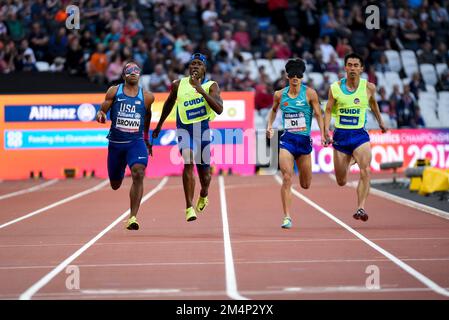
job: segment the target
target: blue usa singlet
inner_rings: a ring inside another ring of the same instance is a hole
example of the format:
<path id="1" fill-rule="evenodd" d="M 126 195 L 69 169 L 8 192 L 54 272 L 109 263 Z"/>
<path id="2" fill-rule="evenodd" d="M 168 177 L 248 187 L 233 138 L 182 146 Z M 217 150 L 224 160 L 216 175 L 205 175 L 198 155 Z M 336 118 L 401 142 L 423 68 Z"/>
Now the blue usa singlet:
<path id="1" fill-rule="evenodd" d="M 114 101 L 111 107 L 110 115 L 112 123 L 109 133 L 107 137 L 111 142 L 129 142 L 138 139 L 143 139 L 143 133 L 144 121 L 147 110 L 145 108 L 143 91 L 141 87 L 139 88 L 137 96 L 133 97 L 127 96 L 123 90 L 124 85 L 120 83 Z"/>

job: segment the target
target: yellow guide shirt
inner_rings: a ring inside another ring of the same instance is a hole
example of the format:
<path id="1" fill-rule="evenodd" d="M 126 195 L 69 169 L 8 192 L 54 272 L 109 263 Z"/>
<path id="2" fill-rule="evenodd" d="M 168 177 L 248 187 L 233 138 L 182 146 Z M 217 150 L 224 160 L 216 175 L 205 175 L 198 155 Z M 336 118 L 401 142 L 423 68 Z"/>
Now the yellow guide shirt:
<path id="1" fill-rule="evenodd" d="M 332 113 L 336 120 L 335 125 L 336 128 L 347 129 L 359 129 L 364 127 L 366 122 L 366 112 L 369 105 L 367 90 L 367 79 L 360 79 L 358 87 L 355 92 L 349 92 L 346 87 L 346 78 L 340 80 L 335 82 L 331 85 L 331 91 L 335 101 Z"/>
<path id="2" fill-rule="evenodd" d="M 199 122 L 206 119 L 213 120 L 215 117 L 215 113 L 209 105 L 203 96 L 196 91 L 189 82 L 190 77 L 185 77 L 180 80 L 177 95 L 177 110 L 179 117 L 180 121 L 184 124 L 189 124 Z M 214 81 L 208 80 L 201 85 L 206 92 L 209 93 L 210 88 Z"/>

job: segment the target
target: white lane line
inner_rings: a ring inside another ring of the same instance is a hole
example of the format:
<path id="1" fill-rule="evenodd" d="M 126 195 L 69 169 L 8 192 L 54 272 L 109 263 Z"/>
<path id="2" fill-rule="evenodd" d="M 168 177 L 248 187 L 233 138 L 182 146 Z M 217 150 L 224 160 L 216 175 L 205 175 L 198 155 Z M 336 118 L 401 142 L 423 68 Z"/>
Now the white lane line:
<path id="1" fill-rule="evenodd" d="M 211 262 L 165 262 L 143 263 L 128 263 L 120 264 L 122 263 L 108 264 L 76 264 L 80 268 L 119 268 L 140 267 L 179 266 L 193 266 L 224 265 L 225 261 L 213 261 Z M 387 262 L 391 260 L 383 258 L 375 258 L 373 259 L 327 259 L 305 260 L 277 260 L 255 261 L 235 261 L 235 264 L 311 264 L 334 263 L 356 263 Z M 32 266 L 1 266 L 0 270 L 15 270 L 38 269 L 51 269 L 57 267 L 54 265 L 36 265 Z M 402 261 L 427 262 L 445 262 L 449 261 L 449 257 L 443 258 L 403 258 Z"/>
<path id="2" fill-rule="evenodd" d="M 31 299 L 34 294 L 47 284 L 57 275 L 62 271 L 73 261 L 89 248 L 97 241 L 115 226 L 119 223 L 126 217 L 130 214 L 130 208 L 122 214 L 113 222 L 107 227 L 79 249 L 74 253 L 62 262 L 55 268 L 47 274 L 37 282 L 20 295 L 19 300 L 27 300 Z M 164 177 L 159 184 L 142 198 L 141 204 L 148 200 L 155 194 L 160 191 L 167 182 L 169 177 Z"/>
<path id="3" fill-rule="evenodd" d="M 373 242 L 343 222 L 311 200 L 294 189 L 292 189 L 292 194 L 299 198 L 317 210 L 322 213 L 357 237 L 368 245 L 386 257 L 405 271 L 414 277 L 428 287 L 434 291 L 444 296 L 449 297 L 449 291 L 443 288 L 407 264 L 402 261 L 398 258 Z M 278 175 L 274 175 L 275 179 L 279 184 L 282 184 L 282 179 Z"/>
<path id="4" fill-rule="evenodd" d="M 69 197 L 67 197 L 52 204 L 42 208 L 34 211 L 18 218 L 5 223 L 0 225 L 0 229 L 1 229 L 13 224 L 29 218 L 43 212 L 63 204 L 79 198 L 96 191 L 100 189 L 104 186 L 110 182 L 107 180 L 105 180 L 93 187 Z"/>
<path id="5" fill-rule="evenodd" d="M 227 213 L 227 207 L 225 189 L 225 185 L 223 176 L 218 176 L 220 199 L 223 230 L 224 245 L 225 261 L 226 285 L 226 290 L 227 294 L 231 299 L 240 300 L 248 300 L 248 299 L 240 295 L 238 291 L 233 258 L 229 229 Z"/>
<path id="6" fill-rule="evenodd" d="M 99 242 L 94 245 L 99 246 L 126 246 L 147 245 L 160 245 L 189 244 L 211 244 L 222 243 L 222 240 L 191 240 L 187 241 L 177 240 L 172 241 L 153 241 L 149 242 L 145 241 L 123 242 Z M 309 239 L 262 239 L 240 240 L 234 240 L 233 243 L 249 243 L 247 244 L 256 243 L 264 243 L 283 242 L 287 243 L 302 242 L 324 242 L 347 241 L 353 242 L 360 240 L 355 238 L 311 238 Z M 73 246 L 77 246 L 84 245 L 81 243 L 49 243 L 43 244 L 22 244 L 0 245 L 0 249 L 3 248 L 42 247 Z M 428 237 L 424 238 L 418 237 L 409 237 L 400 238 L 388 237 L 386 238 L 372 238 L 371 241 L 426 241 L 449 240 L 449 237 Z"/>
<path id="7" fill-rule="evenodd" d="M 57 182 L 59 180 L 57 179 L 53 179 L 51 180 L 50 180 L 32 187 L 25 189 L 19 190 L 11 193 L 5 194 L 0 196 L 0 200 L 6 199 L 12 197 L 28 193 L 44 188 L 53 184 Z"/>
<path id="8" fill-rule="evenodd" d="M 434 208 L 414 201 L 391 194 L 385 192 L 375 188 L 372 184 L 370 188 L 370 193 L 384 198 L 392 201 L 396 203 L 422 211 L 445 219 L 449 220 L 449 213 L 445 211 Z M 357 188 L 357 182 L 353 181 L 347 183 L 347 187 Z M 329 177 L 336 182 L 336 178 L 334 174 L 329 174 Z"/>
<path id="9" fill-rule="evenodd" d="M 95 295 L 121 295 L 144 294 L 164 294 L 175 293 L 179 293 L 182 291 L 179 289 L 164 289 L 151 288 L 147 289 L 130 289 L 126 290 L 120 289 L 90 289 L 80 290 L 80 294 Z"/>

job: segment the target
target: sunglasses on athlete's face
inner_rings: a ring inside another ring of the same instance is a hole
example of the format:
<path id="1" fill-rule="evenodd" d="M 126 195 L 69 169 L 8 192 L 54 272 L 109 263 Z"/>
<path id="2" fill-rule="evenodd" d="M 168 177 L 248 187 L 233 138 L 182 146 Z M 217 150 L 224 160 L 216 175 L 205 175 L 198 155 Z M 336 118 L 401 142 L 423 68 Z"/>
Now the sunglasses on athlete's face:
<path id="1" fill-rule="evenodd" d="M 124 75 L 132 75 L 130 74 L 140 75 L 141 71 L 142 70 L 138 67 L 136 66 L 131 66 L 127 68 L 126 68 L 124 73 L 126 74 Z"/>
<path id="2" fill-rule="evenodd" d="M 295 77 L 297 77 L 299 79 L 303 77 L 303 75 L 298 73 L 291 73 L 287 74 L 288 78 L 293 79 Z"/>

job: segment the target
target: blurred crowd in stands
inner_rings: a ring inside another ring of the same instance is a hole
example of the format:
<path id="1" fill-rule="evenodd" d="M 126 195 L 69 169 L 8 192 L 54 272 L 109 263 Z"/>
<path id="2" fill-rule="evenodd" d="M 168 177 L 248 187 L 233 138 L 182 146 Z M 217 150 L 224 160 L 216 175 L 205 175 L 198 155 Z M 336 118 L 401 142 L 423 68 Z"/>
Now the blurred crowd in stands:
<path id="1" fill-rule="evenodd" d="M 365 8 L 371 2 L 344 0 L 333 1 L 311 0 L 249 0 L 245 1 L 217 0 L 87 0 L 72 1 L 62 0 L 0 0 L 0 73 L 37 71 L 66 72 L 75 76 L 89 77 L 90 81 L 110 85 L 120 81 L 122 68 L 125 62 L 132 59 L 140 64 L 147 78 L 146 89 L 156 92 L 167 92 L 174 80 L 185 74 L 190 54 L 200 51 L 209 57 L 208 69 L 209 77 L 217 81 L 222 91 L 255 91 L 255 109 L 263 110 L 271 107 L 274 91 L 286 86 L 285 72 L 280 68 L 268 68 L 259 61 L 282 61 L 294 57 L 301 57 L 307 62 L 307 73 L 322 74 L 322 78 L 307 77 L 303 81 L 315 88 L 322 100 L 326 101 L 330 82 L 344 76 L 343 59 L 346 54 L 353 51 L 360 53 L 365 60 L 365 77 L 377 85 L 379 105 L 397 127 L 416 127 L 425 126 L 419 102 L 421 91 L 436 93 L 449 90 L 449 53 L 447 45 L 449 40 L 448 0 L 427 0 L 379 1 L 380 29 L 367 30 Z M 439 67 L 436 71 L 436 82 L 426 81 L 419 67 L 410 75 L 404 63 L 395 71 L 386 54 L 387 51 L 411 51 L 415 53 L 418 66 L 428 64 Z M 79 6 L 81 29 L 67 29 L 66 24 L 67 14 L 65 8 L 70 4 Z M 396 71 L 401 82 L 394 85 L 379 77 Z"/>

